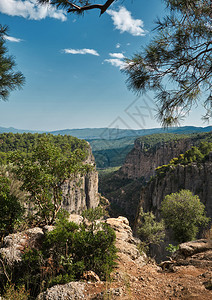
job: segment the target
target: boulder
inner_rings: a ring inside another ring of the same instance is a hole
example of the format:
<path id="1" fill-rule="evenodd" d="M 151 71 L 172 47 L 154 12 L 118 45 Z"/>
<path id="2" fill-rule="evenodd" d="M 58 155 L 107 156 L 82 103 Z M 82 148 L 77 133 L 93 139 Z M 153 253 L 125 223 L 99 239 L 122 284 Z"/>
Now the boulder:
<path id="1" fill-rule="evenodd" d="M 0 254 L 3 258 L 9 265 L 13 265 L 15 263 L 19 263 L 21 260 L 24 249 L 29 248 L 39 248 L 40 245 L 44 236 L 43 230 L 38 227 L 34 227 L 36 228 L 29 229 L 22 232 L 14 233 L 16 234 L 11 234 L 5 237 L 3 242 L 3 246 L 0 250 Z"/>
<path id="2" fill-rule="evenodd" d="M 118 250 L 118 256 L 124 260 L 131 260 L 137 263 L 141 266 L 146 264 L 147 256 L 143 253 L 141 254 L 138 249 L 139 244 L 140 242 L 141 241 L 133 237 L 133 235 L 131 227 L 129 226 L 129 222 L 127 218 L 123 217 L 119 217 L 117 218 L 110 218 L 106 220 L 106 223 L 110 225 L 110 227 L 114 229 L 116 236 L 116 246 Z"/>
<path id="3" fill-rule="evenodd" d="M 173 258 L 176 259 L 181 258 L 185 258 L 191 256 L 192 256 L 197 253 L 205 252 L 209 250 L 212 250 L 212 240 L 202 239 L 194 241 L 192 241 L 183 243 L 179 245 L 179 250 L 178 250 L 173 254 Z"/>
<path id="4" fill-rule="evenodd" d="M 37 300 L 68 300 L 66 299 L 73 300 L 77 300 L 86 299 L 86 297 L 84 295 L 85 283 L 79 282 L 72 282 L 62 285 L 56 285 L 51 288 L 48 289 L 44 292 L 38 295 Z"/>
<path id="5" fill-rule="evenodd" d="M 73 222 L 77 224 L 78 225 L 80 225 L 83 221 L 83 217 L 79 215 L 75 214 L 70 214 L 68 220 L 69 222 Z"/>

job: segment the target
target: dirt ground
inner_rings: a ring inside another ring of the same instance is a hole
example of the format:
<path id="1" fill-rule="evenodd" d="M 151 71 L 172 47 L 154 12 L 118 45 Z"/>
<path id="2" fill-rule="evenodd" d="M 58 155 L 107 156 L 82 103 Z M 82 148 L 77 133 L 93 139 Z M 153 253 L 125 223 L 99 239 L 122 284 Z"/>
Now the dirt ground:
<path id="1" fill-rule="evenodd" d="M 171 266 L 170 269 L 163 269 L 155 264 L 151 261 L 145 265 L 140 267 L 132 261 L 127 261 L 123 258 L 119 257 L 118 265 L 116 269 L 113 273 L 110 281 L 106 282 L 87 283 L 85 295 L 86 299 L 121 299 L 125 300 L 156 299 L 164 299 L 208 300 L 212 299 L 212 251 L 210 250 L 203 253 L 196 254 Z"/>

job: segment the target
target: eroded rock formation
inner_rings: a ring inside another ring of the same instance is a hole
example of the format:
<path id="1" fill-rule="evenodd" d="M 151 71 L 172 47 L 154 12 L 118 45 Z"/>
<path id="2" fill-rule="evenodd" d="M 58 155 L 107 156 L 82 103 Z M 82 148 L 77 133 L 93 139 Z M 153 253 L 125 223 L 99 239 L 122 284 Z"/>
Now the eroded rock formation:
<path id="1" fill-rule="evenodd" d="M 120 170 L 127 178 L 138 179 L 136 178 L 144 177 L 147 181 L 151 176 L 155 175 L 155 168 L 162 165 L 167 164 L 174 157 L 176 157 L 188 150 L 190 148 L 191 148 L 195 141 L 191 139 L 181 139 L 176 141 L 172 141 L 163 143 L 159 143 L 147 150 L 145 148 L 143 144 L 137 139 L 134 144 L 134 148 L 131 151 L 127 156 L 124 164 Z"/>
<path id="2" fill-rule="evenodd" d="M 80 214 L 83 210 L 97 207 L 99 203 L 98 184 L 98 174 L 95 167 L 95 161 L 92 153 L 90 148 L 88 159 L 84 162 L 93 166 L 93 170 L 89 172 L 83 176 L 78 176 L 75 178 L 70 180 L 66 180 L 62 187 L 63 197 L 63 208 L 72 214 Z"/>
<path id="3" fill-rule="evenodd" d="M 135 179 L 142 177 L 144 177 L 147 181 L 150 177 L 155 175 L 155 169 L 159 166 L 167 164 L 174 157 L 178 157 L 182 153 L 184 153 L 193 146 L 199 144 L 207 136 L 199 135 L 201 136 L 195 135 L 188 138 L 183 138 L 176 135 L 175 139 L 165 142 L 159 142 L 153 146 L 150 147 L 138 139 L 134 143 L 134 147 L 129 153 L 126 158 L 124 165 L 120 168 L 120 173 L 124 174 L 125 177 Z"/>
<path id="4" fill-rule="evenodd" d="M 207 162 L 199 164 L 197 163 L 192 163 L 186 166 L 178 165 L 172 169 L 167 172 L 163 178 L 157 176 L 147 184 L 147 186 L 142 190 L 141 195 L 141 201 L 140 203 L 143 207 L 145 211 L 153 210 L 158 216 L 160 207 L 162 201 L 166 195 L 180 191 L 182 189 L 187 189 L 191 191 L 195 194 L 199 196 L 201 201 L 205 206 L 208 217 L 212 217 L 212 158 L 211 154 Z"/>

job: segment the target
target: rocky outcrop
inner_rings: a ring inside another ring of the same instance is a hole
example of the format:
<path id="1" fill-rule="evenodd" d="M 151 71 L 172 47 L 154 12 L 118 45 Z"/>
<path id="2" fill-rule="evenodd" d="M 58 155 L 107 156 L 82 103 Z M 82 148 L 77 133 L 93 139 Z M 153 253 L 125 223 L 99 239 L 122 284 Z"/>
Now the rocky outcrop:
<path id="1" fill-rule="evenodd" d="M 197 163 L 193 163 L 186 166 L 178 165 L 172 168 L 166 173 L 164 177 L 157 176 L 150 181 L 145 188 L 144 187 L 141 193 L 141 201 L 140 203 L 143 207 L 145 211 L 153 210 L 159 217 L 159 212 L 160 206 L 162 201 L 166 195 L 180 191 L 182 189 L 187 189 L 191 191 L 196 195 L 198 195 L 201 201 L 205 206 L 208 217 L 212 217 L 212 184 L 211 186 L 212 178 L 212 156 L 211 154 L 207 162 L 199 164 Z"/>
<path id="2" fill-rule="evenodd" d="M 200 268 L 208 268 L 212 270 L 212 240 L 210 239 L 201 239 L 199 240 L 192 241 L 184 243 L 183 243 L 179 245 L 179 249 L 175 252 L 172 255 L 169 261 L 165 261 L 160 264 L 164 271 L 166 269 L 173 271 L 177 271 L 177 267 L 182 266 L 192 266 Z M 211 287 L 212 287 L 212 271 L 210 275 Z"/>
<path id="3" fill-rule="evenodd" d="M 141 266 L 146 264 L 147 258 L 145 254 L 143 252 L 141 256 L 141 254 L 138 249 L 138 246 L 140 242 L 139 240 L 133 237 L 132 230 L 130 226 L 129 225 L 129 221 L 124 217 L 120 217 L 116 218 L 110 218 L 106 220 L 106 223 L 110 225 L 110 227 L 114 229 L 116 234 L 116 246 L 118 250 L 118 252 L 119 260 L 123 260 L 123 262 L 132 261 L 136 264 L 140 265 Z"/>
<path id="4" fill-rule="evenodd" d="M 197 240 L 183 243 L 179 245 L 179 249 L 172 255 L 172 258 L 177 261 L 181 259 L 188 259 L 188 258 L 200 253 L 205 253 L 210 252 L 211 255 L 212 253 L 212 240 L 210 239 L 199 239 L 201 240 Z M 209 260 L 212 267 L 212 262 L 211 257 Z"/>
<path id="5" fill-rule="evenodd" d="M 64 285 L 58 285 L 54 286 L 46 291 L 40 294 L 37 298 L 37 300 L 59 300 L 57 299 L 64 300 L 68 299 L 73 300 L 77 300 L 86 299 L 85 295 L 84 294 L 85 287 L 85 283 L 79 282 L 71 282 Z"/>
<path id="6" fill-rule="evenodd" d="M 212 278 L 211 265 L 212 260 L 211 253 L 211 242 L 206 240 L 201 240 L 179 245 L 181 250 L 186 248 L 193 249 L 186 257 L 176 256 L 171 260 L 164 263 L 162 268 L 150 261 L 144 265 L 140 265 L 129 259 L 121 259 L 120 254 L 122 251 L 118 253 L 118 264 L 111 277 L 111 281 L 101 282 L 103 281 L 95 282 L 88 281 L 84 282 L 73 282 L 63 285 L 57 285 L 40 294 L 37 300 L 62 299 L 60 300 L 71 299 L 102 300 L 106 299 L 117 300 L 130 300 L 128 299 L 138 300 L 145 299 L 143 300 L 155 299 L 159 300 L 178 299 L 197 299 L 206 300 L 211 299 L 212 293 L 211 289 L 212 285 L 211 278 Z M 114 220 L 112 219 L 108 222 L 121 233 L 123 227 L 128 226 L 125 218 L 119 218 Z"/>
<path id="7" fill-rule="evenodd" d="M 101 300 L 107 299 L 116 300 L 141 300 L 158 299 L 156 300 L 181 299 L 196 299 L 207 300 L 211 298 L 212 294 L 211 288 L 212 286 L 211 278 L 212 247 L 211 240 L 202 240 L 181 244 L 179 251 L 177 256 L 173 257 L 172 261 L 167 264 L 171 269 L 163 269 L 157 265 L 143 254 L 140 254 L 137 248 L 139 241 L 134 238 L 127 219 L 123 217 L 116 218 L 110 218 L 105 221 L 115 230 L 116 236 L 116 246 L 118 249 L 117 265 L 112 274 L 110 279 L 104 282 L 97 280 L 93 281 L 90 276 L 93 272 L 87 272 L 87 277 L 84 281 L 76 282 L 72 282 L 62 285 L 56 285 L 41 293 L 36 300 L 63 300 L 67 299 L 74 300 Z M 5 238 L 4 253 L 16 252 L 17 262 L 21 258 L 22 248 L 30 246 L 37 247 L 38 249 L 44 233 L 41 228 L 35 228 L 9 236 Z M 53 229 L 48 226 L 44 231 Z M 73 220 L 77 217 L 73 215 Z"/>
<path id="8" fill-rule="evenodd" d="M 71 214 L 80 214 L 83 210 L 97 207 L 99 203 L 98 184 L 98 174 L 95 167 L 95 161 L 90 148 L 89 149 L 89 154 L 88 158 L 85 163 L 87 163 L 93 166 L 93 170 L 89 172 L 83 176 L 78 175 L 76 178 L 70 180 L 66 180 L 62 187 L 63 199 L 63 208 Z"/>
<path id="9" fill-rule="evenodd" d="M 119 217 L 117 218 L 108 218 L 105 222 L 111 226 L 115 231 L 116 237 L 117 257 L 118 255 L 117 263 L 117 267 L 114 271 L 111 277 L 112 281 L 116 281 L 114 287 L 108 282 L 103 282 L 99 280 L 97 275 L 91 271 L 87 272 L 86 271 L 82 279 L 86 282 L 71 282 L 67 284 L 54 286 L 38 296 L 37 300 L 55 300 L 59 299 L 63 300 L 68 299 L 97 299 L 121 299 L 125 297 L 124 299 L 129 296 L 126 287 L 122 285 L 124 281 L 128 280 L 138 281 L 138 279 L 133 276 L 127 274 L 127 270 L 125 268 L 136 270 L 141 268 L 146 265 L 148 260 L 146 255 L 144 253 L 140 253 L 138 249 L 139 241 L 133 237 L 132 230 L 129 225 L 129 221 L 124 217 Z"/>
<path id="10" fill-rule="evenodd" d="M 151 176 L 155 175 L 155 169 L 159 166 L 169 163 L 172 158 L 177 157 L 182 153 L 183 153 L 192 147 L 192 145 L 196 144 L 196 139 L 183 139 L 168 141 L 170 142 L 159 143 L 147 150 L 146 149 L 144 144 L 137 139 L 134 144 L 134 148 L 131 151 L 127 156 L 124 164 L 120 170 L 120 174 L 123 174 L 125 177 L 135 179 L 142 177 L 144 177 L 147 181 Z"/>
<path id="11" fill-rule="evenodd" d="M 22 232 L 14 233 L 16 234 L 11 234 L 5 237 L 3 243 L 4 241 L 3 246 L 0 250 L 0 254 L 1 256 L 8 265 L 13 265 L 21 262 L 23 253 L 25 249 L 30 248 L 37 248 L 37 249 L 41 246 L 42 240 L 44 236 L 44 233 L 42 229 L 38 227 L 34 227 L 36 228 L 29 229 Z"/>

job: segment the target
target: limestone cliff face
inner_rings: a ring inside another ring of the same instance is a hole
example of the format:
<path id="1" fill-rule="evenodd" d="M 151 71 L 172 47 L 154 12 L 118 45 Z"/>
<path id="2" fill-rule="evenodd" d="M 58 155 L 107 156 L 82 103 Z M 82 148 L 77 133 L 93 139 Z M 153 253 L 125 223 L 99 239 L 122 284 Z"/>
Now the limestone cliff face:
<path id="1" fill-rule="evenodd" d="M 209 157 L 209 160 L 204 163 L 199 164 L 197 163 L 193 163 L 186 166 L 178 165 L 172 169 L 167 172 L 163 178 L 157 176 L 147 184 L 147 185 L 141 192 L 141 204 L 146 211 L 153 210 L 159 216 L 159 209 L 162 201 L 166 195 L 185 189 L 191 190 L 192 192 L 200 197 L 201 202 L 205 205 L 207 214 L 210 217 L 212 217 L 212 156 L 212 152 Z"/>
<path id="2" fill-rule="evenodd" d="M 139 140 L 135 140 L 134 147 L 128 155 L 127 155 L 125 163 L 120 170 L 124 175 L 126 177 L 131 179 L 135 179 L 143 177 L 147 180 L 155 174 L 155 168 L 162 165 L 167 164 L 174 157 L 176 157 L 183 153 L 193 146 L 193 142 L 191 139 L 180 139 L 182 140 L 173 141 L 162 143 L 157 143 L 154 147 L 149 149 L 150 150 L 145 150 L 144 146 Z"/>
<path id="3" fill-rule="evenodd" d="M 111 179 L 112 181 L 123 180 L 123 186 L 119 186 L 116 190 L 114 189 L 112 193 L 108 192 L 102 194 L 109 199 L 112 207 L 121 212 L 123 216 L 125 216 L 129 219 L 131 226 L 133 226 L 138 208 L 140 200 L 140 195 L 143 185 L 149 180 L 151 176 L 155 175 L 155 168 L 162 165 L 169 163 L 172 158 L 178 156 L 183 153 L 190 148 L 195 144 L 195 140 L 184 138 L 185 139 L 174 140 L 167 142 L 161 142 L 147 150 L 146 149 L 143 143 L 141 143 L 138 138 L 134 143 L 134 147 L 128 155 L 127 155 L 125 163 L 116 173 Z M 147 199 L 145 199 L 146 203 L 150 203 L 148 201 L 148 196 L 145 196 Z M 109 181 L 108 184 L 112 184 Z M 154 192 L 157 194 L 157 191 Z"/>
<path id="4" fill-rule="evenodd" d="M 88 158 L 85 163 L 91 164 L 94 168 L 93 171 L 88 172 L 86 175 L 82 176 L 78 175 L 75 179 L 66 180 L 62 187 L 63 199 L 63 208 L 72 214 L 80 214 L 83 210 L 97 207 L 99 203 L 98 186 L 98 174 L 95 168 L 95 161 L 90 148 L 89 149 L 89 154 Z"/>

